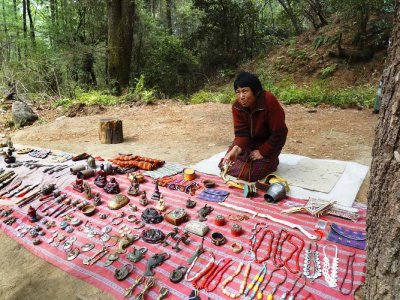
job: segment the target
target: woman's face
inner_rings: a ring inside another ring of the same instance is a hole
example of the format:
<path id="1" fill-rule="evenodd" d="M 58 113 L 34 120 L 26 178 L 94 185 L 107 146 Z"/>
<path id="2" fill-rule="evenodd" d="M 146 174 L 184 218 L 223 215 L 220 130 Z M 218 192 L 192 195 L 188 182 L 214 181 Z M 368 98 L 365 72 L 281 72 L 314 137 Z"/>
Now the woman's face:
<path id="1" fill-rule="evenodd" d="M 256 101 L 256 98 L 251 89 L 252 88 L 246 87 L 242 87 L 244 88 L 238 87 L 235 92 L 236 94 L 237 99 L 242 106 L 245 107 L 252 108 L 254 105 Z"/>

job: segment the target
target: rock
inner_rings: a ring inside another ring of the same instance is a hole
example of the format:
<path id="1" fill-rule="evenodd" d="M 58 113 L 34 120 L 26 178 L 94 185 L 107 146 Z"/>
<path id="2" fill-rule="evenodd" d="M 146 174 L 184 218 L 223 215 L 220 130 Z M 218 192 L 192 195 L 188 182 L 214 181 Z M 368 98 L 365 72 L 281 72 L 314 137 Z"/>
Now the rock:
<path id="1" fill-rule="evenodd" d="M 33 112 L 32 108 L 28 106 L 25 102 L 19 101 L 15 101 L 12 105 L 12 117 L 15 127 L 20 128 L 20 127 L 33 124 L 37 119 L 38 121 L 38 115 Z"/>

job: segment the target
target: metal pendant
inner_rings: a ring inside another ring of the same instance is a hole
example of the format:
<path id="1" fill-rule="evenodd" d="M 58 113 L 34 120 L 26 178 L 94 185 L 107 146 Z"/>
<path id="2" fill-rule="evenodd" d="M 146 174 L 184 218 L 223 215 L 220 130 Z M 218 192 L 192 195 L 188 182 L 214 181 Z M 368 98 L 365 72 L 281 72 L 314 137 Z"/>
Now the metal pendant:
<path id="1" fill-rule="evenodd" d="M 68 252 L 67 259 L 69 261 L 71 261 L 75 259 L 80 253 L 79 248 L 76 248 L 72 249 L 72 250 Z"/>
<path id="2" fill-rule="evenodd" d="M 83 252 L 87 252 L 93 249 L 96 246 L 92 243 L 87 243 L 81 246 L 82 253 Z"/>
<path id="3" fill-rule="evenodd" d="M 127 258 L 132 262 L 139 262 L 144 256 L 148 249 L 145 247 L 141 247 L 143 248 L 134 248 L 132 252 L 128 254 Z"/>
<path id="4" fill-rule="evenodd" d="M 128 277 L 128 275 L 132 272 L 134 268 L 132 264 L 127 264 L 123 266 L 119 269 L 116 269 L 114 275 L 114 276 L 117 280 L 121 281 Z"/>

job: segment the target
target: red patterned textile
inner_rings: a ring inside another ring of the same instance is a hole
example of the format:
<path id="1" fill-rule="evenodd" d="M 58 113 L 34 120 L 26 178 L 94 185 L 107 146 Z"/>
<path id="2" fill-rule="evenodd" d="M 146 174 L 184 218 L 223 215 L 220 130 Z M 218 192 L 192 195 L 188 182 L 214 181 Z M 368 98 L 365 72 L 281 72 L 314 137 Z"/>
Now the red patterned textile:
<path id="1" fill-rule="evenodd" d="M 153 170 L 161 166 L 165 163 L 165 161 L 134 155 L 118 155 L 118 156 L 109 160 L 114 164 L 124 168 L 135 167 L 148 171 Z"/>
<path id="2" fill-rule="evenodd" d="M 168 287 L 170 291 L 168 299 L 187 299 L 193 288 L 190 282 L 183 281 L 177 284 L 170 282 L 169 277 L 170 272 L 179 266 L 188 266 L 186 261 L 200 244 L 201 238 L 190 234 L 190 244 L 186 246 L 182 244 L 182 250 L 177 254 L 172 248 L 173 244 L 167 247 L 148 244 L 141 240 L 136 241 L 133 245 L 127 248 L 127 254 L 120 254 L 120 259 L 108 267 L 104 267 L 105 257 L 92 266 L 83 265 L 82 260 L 93 255 L 94 251 L 102 248 L 102 242 L 97 238 L 90 238 L 81 230 L 75 229 L 73 233 L 69 234 L 57 227 L 57 230 L 68 237 L 72 235 L 78 237 L 73 247 L 79 247 L 86 243 L 91 242 L 95 243 L 95 249 L 81 254 L 72 261 L 66 261 L 66 254 L 61 244 L 57 247 L 53 247 L 47 242 L 51 237 L 51 233 L 47 229 L 41 245 L 33 246 L 31 236 L 18 237 L 17 227 L 22 224 L 30 224 L 26 215 L 26 209 L 15 208 L 13 215 L 18 218 L 17 222 L 10 226 L 3 224 L 4 218 L 0 218 L 0 229 L 36 255 L 69 273 L 104 290 L 112 295 L 117 299 L 123 299 L 124 289 L 132 284 L 137 276 L 144 274 L 146 261 L 155 253 L 167 252 L 171 255 L 170 259 L 154 269 L 157 282 L 147 295 L 145 299 L 156 299 L 159 293 L 160 287 Z M 311 241 L 297 231 L 262 218 L 250 216 L 249 220 L 239 221 L 233 221 L 229 219 L 229 215 L 237 215 L 241 213 L 214 203 L 206 202 L 198 201 L 196 208 L 186 210 L 191 219 L 198 218 L 197 211 L 206 204 L 213 207 L 214 211 L 208 217 L 207 224 L 212 232 L 217 231 L 225 235 L 227 242 L 222 246 L 218 247 L 212 244 L 209 232 L 204 241 L 204 248 L 215 255 L 216 260 L 223 258 L 232 258 L 235 262 L 224 274 L 221 282 L 236 270 L 238 262 L 243 260 L 246 265 L 250 256 L 246 255 L 252 227 L 259 222 L 267 223 L 270 229 L 276 234 L 282 227 L 304 239 L 306 249 Z M 261 194 L 250 200 L 244 197 L 241 190 L 227 188 L 220 178 L 199 174 L 199 180 L 208 179 L 214 180 L 218 189 L 229 191 L 230 195 L 224 202 L 260 212 L 265 212 L 272 216 L 301 225 L 308 231 L 313 232 L 317 219 L 305 214 L 282 215 L 279 211 L 295 205 L 304 204 L 302 200 L 290 198 L 273 205 L 265 202 Z M 337 244 L 339 261 L 338 274 L 338 283 L 340 287 L 346 268 L 346 262 L 349 255 L 355 251 L 354 274 L 354 289 L 365 281 L 366 252 Z M 347 296 L 342 295 L 337 288 L 329 288 L 322 276 L 312 284 L 307 279 L 307 284 L 296 298 L 302 299 L 310 293 L 317 299 L 353 299 L 353 295 Z M 128 215 L 132 214 L 128 205 L 117 211 L 110 211 L 106 206 L 107 200 L 113 196 L 103 193 L 102 189 L 95 187 L 92 179 L 88 181 L 94 193 L 100 192 L 103 202 L 97 209 L 102 213 L 110 214 L 109 218 L 105 220 L 100 219 L 98 213 L 92 217 L 85 216 L 78 211 L 75 215 L 83 220 L 83 225 L 88 219 L 96 228 L 101 228 L 111 223 L 111 218 L 121 211 Z M 133 247 L 147 247 L 148 251 L 144 259 L 137 263 L 132 263 L 136 269 L 126 280 L 119 282 L 114 277 L 114 270 L 129 262 L 126 255 L 132 251 Z M 160 186 L 160 191 L 164 197 L 168 211 L 179 207 L 184 209 L 188 195 Z M 357 223 L 329 216 L 323 219 L 355 230 L 365 230 L 366 208 L 360 206 L 361 218 Z M 288 271 L 288 277 L 285 283 L 279 287 L 274 297 L 279 297 L 292 286 L 297 276 Z M 120 183 L 121 193 L 126 195 L 130 184 L 129 179 L 122 175 L 116 175 L 116 180 Z M 144 228 L 157 228 L 167 233 L 173 230 L 173 225 L 166 222 L 158 224 L 149 224 Z M 202 255 L 189 276 L 192 276 L 207 264 L 208 255 Z M 230 292 L 237 293 L 243 276 L 239 275 L 227 286 Z M 276 271 L 264 293 L 265 297 L 282 278 Z M 323 260 L 322 246 L 332 243 L 326 240 L 329 228 L 325 228 L 324 233 L 324 238 L 318 242 L 321 264 Z M 243 234 L 239 237 L 232 237 L 231 232 L 232 223 L 239 223 L 243 228 Z M 213 300 L 228 299 L 219 288 L 208 294 Z M 244 251 L 238 254 L 232 252 L 229 245 L 234 242 L 243 243 Z M 140 189 L 145 190 L 149 196 L 154 190 L 154 186 L 149 179 L 144 183 L 140 185 Z M 71 185 L 64 192 L 74 199 L 84 199 L 83 195 L 73 190 Z M 130 202 L 138 206 L 139 211 L 133 214 L 139 218 L 144 208 L 139 205 L 139 197 L 129 196 Z M 224 215 L 227 221 L 224 226 L 216 226 L 213 221 L 218 214 Z M 253 262 L 248 284 L 258 272 L 262 266 Z M 134 234 L 140 234 L 142 229 L 133 229 L 134 224 L 130 223 L 125 219 L 125 223 Z M 271 258 L 267 262 L 267 277 L 275 268 Z M 293 249 L 288 246 L 283 248 L 282 253 L 283 258 L 289 255 Z M 266 250 L 262 244 L 258 252 L 260 257 L 264 256 Z M 119 226 L 113 226 L 112 234 L 118 234 Z M 302 270 L 304 255 L 304 249 L 300 257 L 300 265 Z M 134 295 L 143 290 L 143 283 L 135 290 Z M 200 295 L 202 299 L 207 299 L 207 293 L 201 290 Z M 329 247 L 328 255 L 332 258 L 333 253 L 333 247 Z M 182 234 L 185 223 L 178 227 Z M 151 206 L 155 205 L 157 201 L 149 200 Z M 60 223 L 62 219 L 57 217 L 56 224 Z M 38 203 L 33 202 L 32 206 L 36 207 Z M 109 252 L 115 252 L 113 247 Z M 345 286 L 350 285 L 347 280 Z"/>

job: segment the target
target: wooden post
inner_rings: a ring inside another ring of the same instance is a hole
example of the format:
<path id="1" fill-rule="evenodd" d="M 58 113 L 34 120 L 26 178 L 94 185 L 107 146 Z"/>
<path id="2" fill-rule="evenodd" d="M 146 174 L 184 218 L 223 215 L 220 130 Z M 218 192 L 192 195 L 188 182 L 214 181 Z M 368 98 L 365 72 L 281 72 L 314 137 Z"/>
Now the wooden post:
<path id="1" fill-rule="evenodd" d="M 123 141 L 123 135 L 122 120 L 121 120 L 117 118 L 102 118 L 101 120 L 100 118 L 99 138 L 101 143 L 104 144 L 113 144 L 122 143 Z"/>

